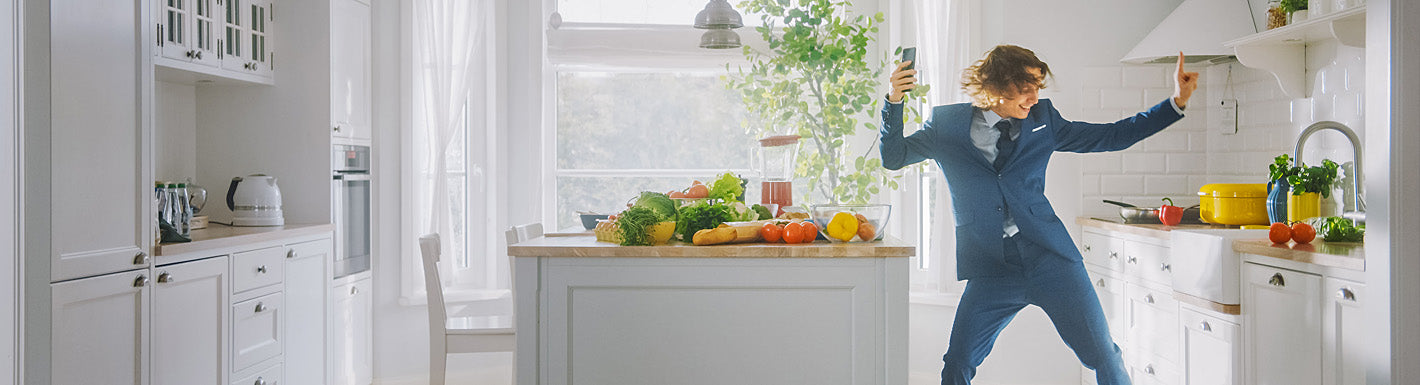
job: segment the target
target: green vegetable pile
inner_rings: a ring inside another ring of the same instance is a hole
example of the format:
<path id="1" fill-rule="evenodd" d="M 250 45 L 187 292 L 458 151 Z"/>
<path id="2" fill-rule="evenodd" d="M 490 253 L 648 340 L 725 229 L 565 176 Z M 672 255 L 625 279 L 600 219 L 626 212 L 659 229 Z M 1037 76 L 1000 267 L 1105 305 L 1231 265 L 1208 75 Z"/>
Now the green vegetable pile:
<path id="1" fill-rule="evenodd" d="M 622 212 L 617 221 L 617 225 L 622 238 L 621 246 L 647 246 L 653 244 L 649 234 L 649 227 L 658 223 L 661 221 L 661 216 L 651 209 L 646 207 L 638 206 L 633 206 Z"/>
<path id="2" fill-rule="evenodd" d="M 673 221 L 677 220 L 678 215 L 675 202 L 665 194 L 657 192 L 646 191 L 640 194 L 633 205 L 650 209 L 660 216 L 661 221 Z"/>
<path id="3" fill-rule="evenodd" d="M 1364 224 L 1358 225 L 1354 225 L 1351 220 L 1341 217 L 1327 217 L 1316 221 L 1318 224 L 1314 226 L 1324 241 L 1331 242 L 1362 242 L 1364 239 L 1365 228 Z"/>
<path id="4" fill-rule="evenodd" d="M 709 191 L 708 198 L 713 199 L 718 199 L 725 202 L 743 202 L 745 191 L 745 181 L 729 172 L 720 175 L 718 179 L 709 186 Z"/>
<path id="5" fill-rule="evenodd" d="M 722 204 L 699 203 L 680 208 L 680 218 L 677 222 L 676 233 L 682 241 L 688 242 L 692 240 L 695 233 L 700 230 L 714 228 L 725 222 L 733 221 L 735 213 L 728 205 Z"/>

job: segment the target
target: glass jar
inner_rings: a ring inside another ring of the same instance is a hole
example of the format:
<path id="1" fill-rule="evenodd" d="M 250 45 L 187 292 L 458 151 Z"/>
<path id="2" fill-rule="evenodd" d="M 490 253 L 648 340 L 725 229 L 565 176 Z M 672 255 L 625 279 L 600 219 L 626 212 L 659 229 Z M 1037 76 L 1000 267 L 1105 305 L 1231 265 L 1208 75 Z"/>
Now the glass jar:
<path id="1" fill-rule="evenodd" d="M 1287 14 L 1282 10 L 1280 0 L 1271 0 L 1268 2 L 1267 17 L 1267 29 L 1273 29 L 1287 25 Z"/>

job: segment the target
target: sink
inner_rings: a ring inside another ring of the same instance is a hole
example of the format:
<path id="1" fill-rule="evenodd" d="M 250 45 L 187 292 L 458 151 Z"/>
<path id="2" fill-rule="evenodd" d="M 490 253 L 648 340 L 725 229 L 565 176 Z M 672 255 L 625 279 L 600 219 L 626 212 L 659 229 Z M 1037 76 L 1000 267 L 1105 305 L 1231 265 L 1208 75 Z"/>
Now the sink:
<path id="1" fill-rule="evenodd" d="M 1171 254 L 1173 287 L 1176 291 L 1221 304 L 1234 305 L 1239 304 L 1240 278 L 1239 272 L 1241 265 L 1238 254 L 1232 248 L 1233 241 L 1240 239 L 1266 239 L 1269 230 L 1206 229 L 1176 229 L 1171 231 Z"/>

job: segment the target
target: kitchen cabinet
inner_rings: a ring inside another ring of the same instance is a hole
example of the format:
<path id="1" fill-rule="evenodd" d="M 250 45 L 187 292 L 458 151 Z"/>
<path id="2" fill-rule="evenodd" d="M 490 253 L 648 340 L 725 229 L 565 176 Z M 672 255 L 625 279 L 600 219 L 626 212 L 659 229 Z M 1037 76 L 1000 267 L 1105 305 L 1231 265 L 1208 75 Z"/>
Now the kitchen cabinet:
<path id="1" fill-rule="evenodd" d="M 1127 299 L 1125 321 L 1130 346 L 1152 369 L 1147 370 L 1143 367 L 1134 367 L 1135 371 L 1148 371 L 1151 377 L 1162 377 L 1174 374 L 1180 353 L 1179 336 L 1175 328 L 1178 323 L 1178 301 L 1172 298 L 1172 290 L 1147 287 L 1129 283 L 1126 290 Z M 1165 383 L 1177 383 L 1177 378 L 1167 378 Z"/>
<path id="2" fill-rule="evenodd" d="M 228 372 L 227 361 L 228 295 L 230 288 L 227 256 L 216 257 L 154 268 L 156 278 L 152 283 L 152 385 L 221 384 L 226 382 Z"/>
<path id="3" fill-rule="evenodd" d="M 1192 385 L 1241 385 L 1241 355 L 1240 326 L 1236 324 L 1202 312 L 1184 309 L 1180 313 L 1181 340 L 1183 352 L 1183 384 Z"/>
<path id="4" fill-rule="evenodd" d="M 1111 275 L 1101 268 L 1091 266 L 1087 266 L 1091 281 L 1094 282 L 1096 293 L 1109 325 L 1110 334 L 1117 345 L 1126 346 L 1127 336 L 1124 327 L 1126 325 L 1125 318 L 1126 313 L 1125 308 L 1126 301 L 1124 281 Z"/>
<path id="5" fill-rule="evenodd" d="M 361 277 L 333 286 L 331 290 L 332 306 L 331 344 L 330 377 L 332 385 L 369 385 L 372 381 L 372 281 L 367 273 Z"/>
<path id="6" fill-rule="evenodd" d="M 118 384 L 146 385 L 150 383 L 148 334 L 150 329 L 148 309 L 152 294 L 148 270 L 144 269 L 51 284 L 51 349 L 48 367 L 51 384 Z"/>
<path id="7" fill-rule="evenodd" d="M 218 35 L 219 17 L 222 13 L 218 6 L 217 0 L 157 0 L 156 10 L 157 30 L 157 53 L 160 58 L 155 61 L 160 65 L 169 60 L 179 63 L 191 63 L 214 68 L 220 66 L 220 56 L 217 50 L 218 44 L 221 40 Z"/>
<path id="8" fill-rule="evenodd" d="M 1321 276 L 1252 263 L 1245 263 L 1243 267 L 1242 308 L 1244 323 L 1244 383 L 1260 385 L 1301 385 L 1322 383 L 1322 331 L 1320 294 L 1322 286 Z"/>
<path id="9" fill-rule="evenodd" d="M 274 40 L 271 33 L 275 17 L 270 0 L 218 0 L 224 7 L 223 40 L 218 44 L 221 51 L 221 69 L 251 76 L 269 81 L 273 77 L 274 65 Z"/>
<path id="10" fill-rule="evenodd" d="M 152 241 L 152 139 L 151 118 L 144 103 L 151 100 L 151 69 L 146 67 L 150 45 L 140 38 L 139 17 L 114 17 L 114 15 L 139 15 L 147 9 L 141 1 L 50 0 L 49 44 L 33 54 L 46 59 L 48 74 L 38 69 L 26 79 L 49 93 L 43 98 L 26 98 L 27 109 L 47 115 L 26 123 L 27 148 L 39 153 L 27 165 L 27 193 L 48 198 L 27 198 L 30 207 L 47 213 L 48 223 L 27 225 L 27 232 L 49 233 L 49 283 L 149 267 L 148 249 Z"/>
<path id="11" fill-rule="evenodd" d="M 1322 385 L 1339 385 L 1362 384 L 1366 382 L 1366 371 L 1363 356 L 1366 330 L 1363 300 L 1365 296 L 1365 286 L 1359 283 L 1330 277 L 1325 277 L 1323 284 L 1324 307 L 1322 313 L 1323 346 L 1322 377 Z"/>
<path id="12" fill-rule="evenodd" d="M 1181 384 L 1180 337 L 1176 330 L 1179 316 L 1179 302 L 1173 298 L 1169 241 L 1165 238 L 1144 236 L 1085 226 L 1078 245 L 1109 325 L 1111 336 L 1124 352 L 1126 369 L 1137 383 Z M 1085 368 L 1082 378 L 1082 384 L 1095 384 L 1095 378 L 1091 370 Z"/>
<path id="13" fill-rule="evenodd" d="M 357 0 L 331 0 L 331 116 L 332 132 L 335 137 L 368 141 L 372 139 L 371 122 L 371 95 L 370 91 L 371 71 L 371 19 L 369 3 Z"/>
<path id="14" fill-rule="evenodd" d="M 325 384 L 326 347 L 326 307 L 330 283 L 327 262 L 332 260 L 332 244 L 329 238 L 287 246 L 284 288 L 286 306 L 284 347 L 285 377 L 289 384 Z"/>
<path id="15" fill-rule="evenodd" d="M 233 368 L 240 371 L 282 354 L 283 318 L 285 309 L 281 293 L 272 293 L 232 305 L 232 326 Z"/>

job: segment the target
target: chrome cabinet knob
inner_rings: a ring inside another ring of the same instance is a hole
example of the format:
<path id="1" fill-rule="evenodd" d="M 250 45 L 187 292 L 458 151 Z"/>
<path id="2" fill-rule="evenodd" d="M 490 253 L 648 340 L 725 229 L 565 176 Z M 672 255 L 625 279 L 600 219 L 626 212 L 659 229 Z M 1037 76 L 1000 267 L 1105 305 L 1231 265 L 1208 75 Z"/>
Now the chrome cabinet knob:
<path id="1" fill-rule="evenodd" d="M 254 383 L 253 385 L 266 385 L 266 383 L 262 377 L 258 377 L 258 378 Z"/>
<path id="2" fill-rule="evenodd" d="M 1268 283 L 1274 286 L 1281 287 L 1285 287 L 1285 280 L 1283 276 L 1279 273 L 1274 273 L 1274 275 L 1269 279 Z"/>
<path id="3" fill-rule="evenodd" d="M 260 265 L 262 266 L 258 266 L 256 270 L 259 274 L 263 274 L 267 273 L 267 269 L 265 265 Z"/>
<path id="4" fill-rule="evenodd" d="M 1090 252 L 1092 249 L 1091 245 L 1086 244 L 1086 245 L 1083 246 L 1084 251 L 1086 252 Z"/>
<path id="5" fill-rule="evenodd" d="M 1104 280 L 1103 279 L 1099 279 L 1096 284 L 1100 287 L 1105 287 L 1106 285 Z"/>
<path id="6" fill-rule="evenodd" d="M 355 295 L 359 293 L 358 287 L 352 287 L 350 291 L 351 296 L 352 295 Z"/>
<path id="7" fill-rule="evenodd" d="M 1147 365 L 1146 364 L 1145 373 L 1150 375 L 1154 375 L 1156 374 L 1155 370 L 1151 364 Z"/>
<path id="8" fill-rule="evenodd" d="M 254 312 L 259 313 L 266 311 L 268 308 L 263 305 L 265 304 L 260 302 L 254 307 Z"/>
<path id="9" fill-rule="evenodd" d="M 156 282 L 163 283 L 167 283 L 174 282 L 175 278 L 170 274 L 166 272 L 160 274 Z"/>
<path id="10" fill-rule="evenodd" d="M 141 252 L 136 253 L 132 263 L 135 265 L 146 265 L 149 261 L 147 253 L 139 251 Z"/>
<path id="11" fill-rule="evenodd" d="M 1348 301 L 1356 302 L 1356 298 L 1354 292 L 1348 288 L 1342 287 L 1344 288 L 1339 289 L 1337 293 L 1337 298 Z"/>
<path id="12" fill-rule="evenodd" d="M 1137 257 L 1131 256 L 1130 255 L 1127 259 L 1127 262 L 1133 264 L 1137 264 Z"/>
<path id="13" fill-rule="evenodd" d="M 1203 321 L 1200 325 L 1200 329 L 1203 331 L 1207 332 L 1211 332 L 1212 331 L 1211 326 L 1207 321 Z"/>
<path id="14" fill-rule="evenodd" d="M 146 286 L 149 281 L 148 277 L 147 277 L 143 275 L 139 275 L 135 280 L 133 284 L 134 287 L 142 287 Z"/>
<path id="15" fill-rule="evenodd" d="M 1155 300 L 1152 294 L 1147 294 L 1144 299 L 1146 303 L 1150 304 L 1154 304 Z"/>
<path id="16" fill-rule="evenodd" d="M 1163 271 L 1170 271 L 1171 273 L 1171 265 L 1167 263 L 1162 263 L 1160 267 L 1160 270 Z"/>
<path id="17" fill-rule="evenodd" d="M 1116 251 L 1112 251 L 1111 253 L 1110 251 L 1109 258 L 1112 259 L 1118 259 L 1118 252 Z"/>
<path id="18" fill-rule="evenodd" d="M 293 249 L 288 251 L 285 258 L 292 259 L 296 258 L 297 254 L 295 250 Z"/>

